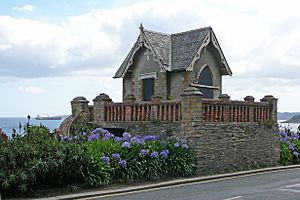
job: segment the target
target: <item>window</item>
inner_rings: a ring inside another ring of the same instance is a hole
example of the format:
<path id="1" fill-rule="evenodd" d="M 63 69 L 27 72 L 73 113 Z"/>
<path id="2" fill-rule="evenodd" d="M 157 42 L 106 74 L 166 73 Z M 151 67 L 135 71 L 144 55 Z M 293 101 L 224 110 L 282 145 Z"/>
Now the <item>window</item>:
<path id="1" fill-rule="evenodd" d="M 154 78 L 147 78 L 149 79 L 145 79 L 141 80 L 143 81 L 143 100 L 146 101 L 150 101 L 152 96 L 153 96 L 154 92 Z"/>
<path id="2" fill-rule="evenodd" d="M 213 76 L 211 71 L 209 67 L 205 67 L 201 73 L 198 80 L 198 84 L 201 85 L 200 90 L 203 94 L 203 98 L 213 99 Z M 207 86 L 209 87 L 204 87 Z"/>

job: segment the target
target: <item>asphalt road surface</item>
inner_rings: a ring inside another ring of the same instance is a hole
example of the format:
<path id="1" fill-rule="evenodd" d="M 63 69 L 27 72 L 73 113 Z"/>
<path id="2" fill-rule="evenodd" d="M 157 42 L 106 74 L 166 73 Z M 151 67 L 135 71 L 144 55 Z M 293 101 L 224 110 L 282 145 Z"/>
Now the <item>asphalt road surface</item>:
<path id="1" fill-rule="evenodd" d="M 288 170 L 240 177 L 226 179 L 192 183 L 188 184 L 141 191 L 136 192 L 132 192 L 108 196 L 94 197 L 89 199 L 110 200 L 169 200 L 167 199 L 176 200 L 300 200 L 300 169 L 294 169 L 292 170 Z"/>

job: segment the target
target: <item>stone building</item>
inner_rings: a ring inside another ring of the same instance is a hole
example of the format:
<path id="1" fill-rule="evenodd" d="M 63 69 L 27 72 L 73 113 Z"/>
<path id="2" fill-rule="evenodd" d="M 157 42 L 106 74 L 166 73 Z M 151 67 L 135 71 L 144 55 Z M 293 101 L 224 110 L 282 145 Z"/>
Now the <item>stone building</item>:
<path id="1" fill-rule="evenodd" d="M 222 92 L 222 76 L 232 74 L 221 48 L 211 27 L 202 28 L 174 34 L 169 34 L 151 31 L 143 28 L 142 23 L 139 28 L 139 36 L 115 75 L 114 78 L 123 78 L 123 101 L 128 96 L 134 96 L 137 101 L 147 101 L 151 100 L 151 96 L 160 96 L 163 100 L 172 99 L 179 99 L 184 89 L 190 86 L 199 88 L 203 94 L 203 98 L 213 99 L 217 99 Z"/>
<path id="2" fill-rule="evenodd" d="M 251 96 L 246 96 L 242 101 L 230 100 L 230 96 L 222 93 L 222 76 L 232 74 L 214 33 L 210 27 L 174 34 L 165 34 L 147 30 L 140 26 L 140 35 L 113 78 L 123 78 L 123 102 L 116 103 L 106 94 L 102 93 L 93 100 L 93 104 L 89 106 L 89 101 L 83 96 L 76 97 L 71 101 L 72 115 L 65 120 L 61 126 L 62 133 L 71 134 L 75 126 L 82 123 L 91 123 L 95 127 L 101 127 L 111 130 L 128 131 L 134 134 L 158 134 L 162 131 L 188 140 L 195 153 L 198 160 L 198 174 L 213 174 L 267 166 L 277 165 L 280 154 L 280 147 L 278 129 L 275 125 L 277 121 L 277 99 L 270 94 L 257 101 Z"/>

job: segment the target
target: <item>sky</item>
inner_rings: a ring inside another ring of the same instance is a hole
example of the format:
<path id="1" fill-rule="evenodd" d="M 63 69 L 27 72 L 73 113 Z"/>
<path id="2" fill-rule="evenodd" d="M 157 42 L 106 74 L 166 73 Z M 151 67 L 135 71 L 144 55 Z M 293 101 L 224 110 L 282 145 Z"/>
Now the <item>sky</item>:
<path id="1" fill-rule="evenodd" d="M 266 95 L 270 94 L 279 99 L 278 106 L 278 112 L 300 112 L 300 21 L 299 2 L 291 0 L 282 1 L 240 0 L 114 0 L 107 1 L 103 0 L 0 0 L 0 116 L 14 116 L 71 114 L 70 101 L 77 96 L 84 96 L 91 102 L 99 93 L 106 93 L 116 102 L 120 102 L 122 98 L 122 80 L 112 78 L 135 41 L 139 33 L 138 27 L 141 22 L 146 29 L 169 33 L 175 33 L 210 26 L 214 31 L 234 76 L 223 77 L 223 93 L 230 95 L 232 100 L 243 100 L 246 95 L 253 95 L 257 102 Z"/>

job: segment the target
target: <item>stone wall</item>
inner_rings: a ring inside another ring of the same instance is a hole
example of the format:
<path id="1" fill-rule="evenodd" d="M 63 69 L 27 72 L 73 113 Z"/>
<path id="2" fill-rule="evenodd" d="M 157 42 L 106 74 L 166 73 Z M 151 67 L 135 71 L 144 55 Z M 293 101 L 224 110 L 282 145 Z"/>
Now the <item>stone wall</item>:
<path id="1" fill-rule="evenodd" d="M 223 124 L 215 123 L 203 124 L 196 128 L 196 137 L 192 137 L 195 143 L 194 148 L 198 162 L 198 173 L 201 175 L 205 175 L 223 173 L 257 168 L 278 165 L 278 163 L 280 152 L 280 147 L 278 131 L 276 128 L 271 129 L 257 123 L 225 123 Z"/>

